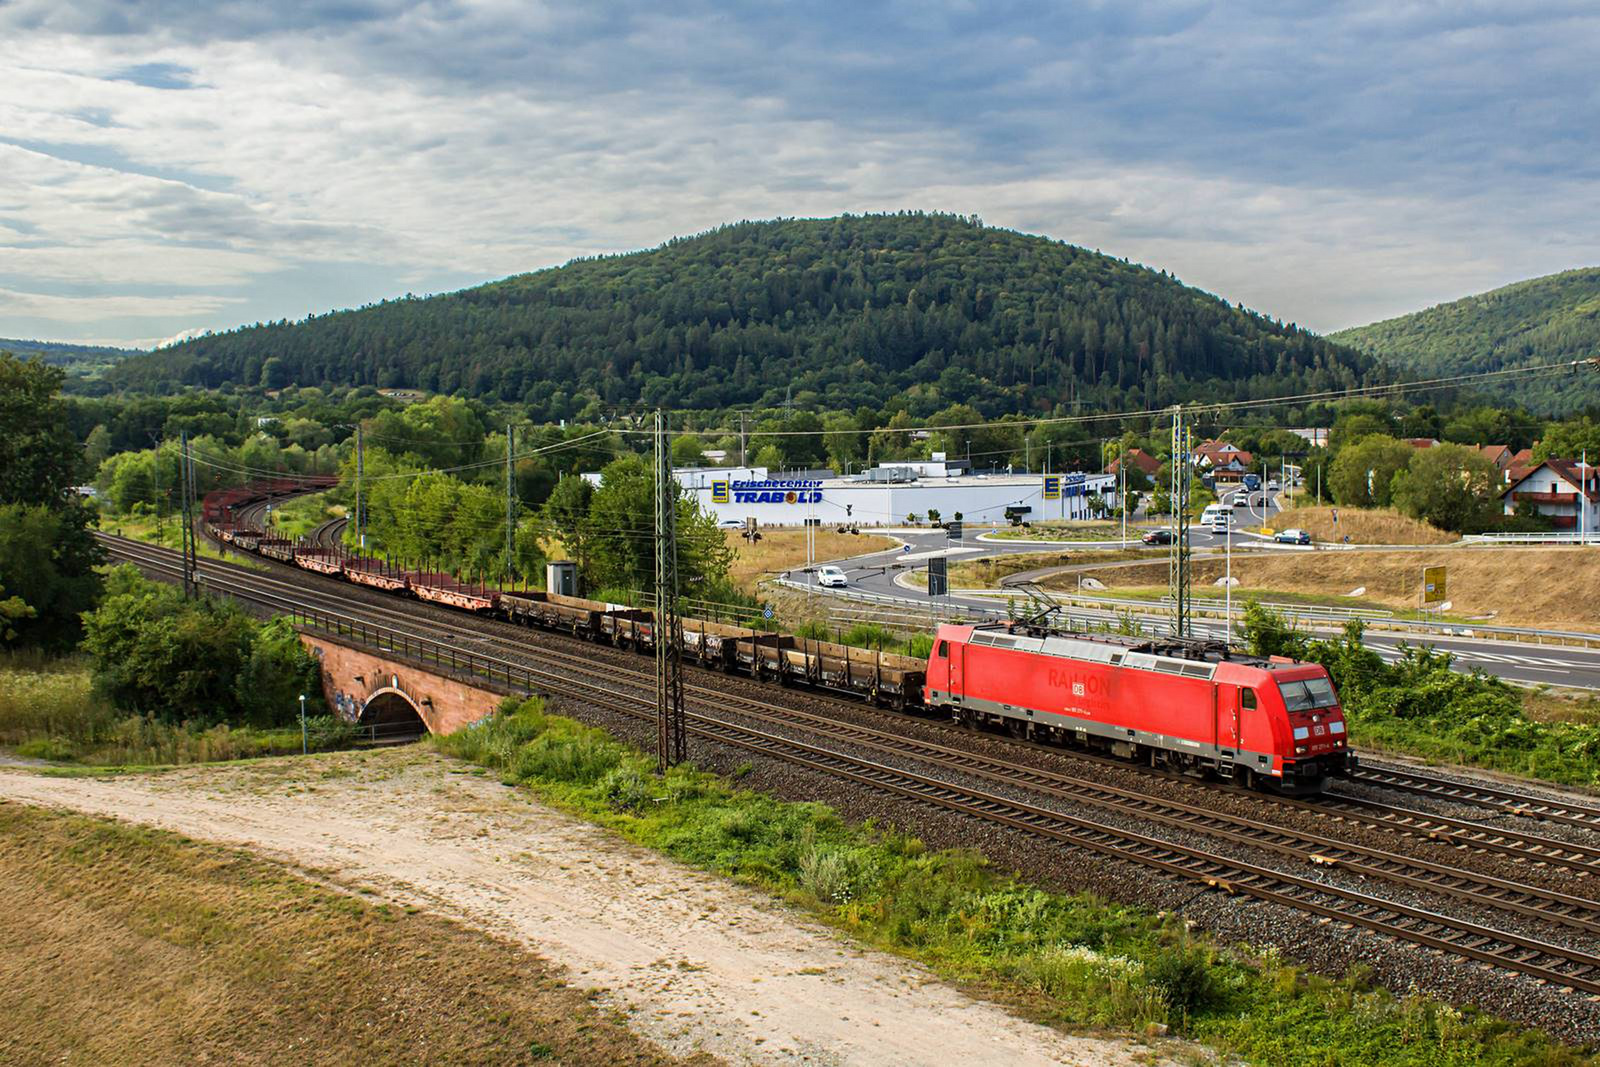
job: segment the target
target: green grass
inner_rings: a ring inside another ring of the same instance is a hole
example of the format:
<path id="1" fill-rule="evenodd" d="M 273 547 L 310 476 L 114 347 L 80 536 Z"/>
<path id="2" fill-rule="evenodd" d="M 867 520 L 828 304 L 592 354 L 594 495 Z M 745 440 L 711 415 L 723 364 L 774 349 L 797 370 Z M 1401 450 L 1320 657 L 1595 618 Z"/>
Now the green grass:
<path id="1" fill-rule="evenodd" d="M 690 767 L 673 768 L 664 778 L 652 775 L 653 759 L 593 728 L 547 713 L 536 698 L 469 729 L 436 740 L 442 750 L 497 770 L 506 783 L 527 786 L 545 800 L 687 863 L 769 890 L 862 940 L 924 961 L 948 978 L 973 985 L 1060 1026 L 1149 1033 L 1167 1027 L 1234 1057 L 1277 1065 L 1577 1064 L 1587 1059 L 1540 1033 L 1414 995 L 1397 996 L 1374 986 L 1359 970 L 1337 981 L 1307 975 L 1268 952 L 1226 949 L 1187 930 L 1180 919 L 1041 888 L 998 869 L 975 851 L 930 851 L 915 837 L 870 824 L 850 826 L 824 804 L 784 802 Z"/>
<path id="2" fill-rule="evenodd" d="M 154 516 L 104 514 L 100 516 L 99 527 L 100 532 L 158 545 L 178 551 L 182 549 L 182 516 L 169 516 L 159 522 Z M 202 537 L 197 542 L 198 554 L 203 557 L 224 560 L 258 570 L 267 569 L 265 564 L 247 555 L 238 552 L 226 554 L 208 538 Z"/>
<path id="3" fill-rule="evenodd" d="M 273 510 L 273 526 L 279 536 L 293 539 L 309 535 L 314 528 L 331 519 L 344 515 L 344 508 L 331 505 L 329 492 L 294 497 L 277 504 Z"/>
<path id="4" fill-rule="evenodd" d="M 159 766 L 293 754 L 302 749 L 299 726 L 267 730 L 221 724 L 204 728 L 182 724 L 171 724 L 119 711 L 94 691 L 87 662 L 81 659 L 49 659 L 35 655 L 15 654 L 0 657 L 0 744 L 20 757 L 93 767 Z M 317 752 L 349 746 L 352 732 L 348 727 L 326 715 L 308 720 L 310 745 Z"/>

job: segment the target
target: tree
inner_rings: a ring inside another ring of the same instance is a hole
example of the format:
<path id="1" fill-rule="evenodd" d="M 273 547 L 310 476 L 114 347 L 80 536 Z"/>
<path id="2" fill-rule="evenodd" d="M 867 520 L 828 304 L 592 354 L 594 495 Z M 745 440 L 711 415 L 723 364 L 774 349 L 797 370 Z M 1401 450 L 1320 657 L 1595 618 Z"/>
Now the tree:
<path id="1" fill-rule="evenodd" d="M 0 507 L 0 586 L 31 608 L 28 616 L 13 618 L 14 642 L 63 650 L 75 643 L 81 631 L 79 614 L 95 605 L 102 584 L 95 568 L 104 555 L 89 530 L 92 514 L 73 501 L 54 508 L 38 505 L 7 504 Z"/>
<path id="2" fill-rule="evenodd" d="M 306 695 L 309 706 L 321 709 L 322 700 L 320 667 L 315 657 L 309 653 L 288 619 L 275 618 L 260 627 L 253 635 L 248 655 L 240 667 L 235 686 L 236 698 L 244 721 L 253 726 L 267 728 L 288 724 L 298 717 L 300 694 Z"/>
<path id="3" fill-rule="evenodd" d="M 590 540 L 588 577 L 593 586 L 626 590 L 651 588 L 654 581 L 654 541 L 655 479 L 649 462 L 641 456 L 627 456 L 612 462 L 604 469 L 600 487 L 593 492 L 588 513 Z M 694 497 L 673 481 L 680 589 L 687 595 L 701 595 L 724 584 L 734 555 L 714 517 L 702 511 Z"/>
<path id="4" fill-rule="evenodd" d="M 693 434 L 680 434 L 671 440 L 671 460 L 674 467 L 692 467 L 700 465 L 703 461 L 704 444 Z"/>
<path id="5" fill-rule="evenodd" d="M 36 610 L 17 596 L 5 597 L 4 587 L 0 585 L 0 646 L 12 644 L 18 637 L 16 624 L 35 617 Z"/>
<path id="6" fill-rule="evenodd" d="M 1410 460 L 1409 466 L 1394 474 L 1393 503 L 1409 515 L 1454 532 L 1478 529 L 1490 521 L 1495 509 L 1496 468 L 1490 460 L 1474 448 L 1456 444 L 1445 443 L 1418 451 Z"/>
<path id="7" fill-rule="evenodd" d="M 859 466 L 864 452 L 864 435 L 858 432 L 860 425 L 854 417 L 847 414 L 835 413 L 824 417 L 823 442 L 829 465 L 836 471 L 842 474 L 852 466 Z"/>
<path id="8" fill-rule="evenodd" d="M 1339 450 L 1328 473 L 1328 489 L 1337 503 L 1354 506 L 1388 506 L 1392 500 L 1392 486 L 1395 474 L 1408 466 L 1418 450 L 1407 444 L 1382 434 L 1370 434 Z"/>
<path id="9" fill-rule="evenodd" d="M 85 633 L 82 648 L 91 655 L 96 684 L 122 709 L 172 722 L 192 721 L 210 723 L 226 721 L 238 713 L 237 681 L 250 653 L 253 623 L 230 602 L 208 600 L 186 601 L 176 589 L 144 581 L 131 566 L 123 566 L 102 605 L 84 615 Z"/>
<path id="10" fill-rule="evenodd" d="M 83 451 L 85 475 L 85 480 L 91 480 L 111 453 L 112 439 L 110 432 L 104 424 L 97 424 L 86 438 Z"/>
<path id="11" fill-rule="evenodd" d="M 1600 423 L 1590 416 L 1549 424 L 1539 442 L 1533 448 L 1533 458 L 1541 462 L 1550 458 L 1578 458 L 1587 452 L 1591 464 L 1596 462 L 1596 456 L 1600 456 Z"/>
<path id="12" fill-rule="evenodd" d="M 289 723 L 299 716 L 298 696 L 304 692 L 313 708 L 322 709 L 320 666 L 302 645 L 292 626 L 282 618 L 259 625 L 231 602 L 208 599 L 188 600 L 174 587 L 147 581 L 132 566 L 124 565 L 112 571 L 103 603 L 84 615 L 84 650 L 90 655 L 95 683 L 119 708 L 174 723 L 245 723 L 266 727 Z"/>
<path id="13" fill-rule="evenodd" d="M 560 541 L 566 558 L 576 564 L 583 575 L 589 576 L 591 565 L 591 550 L 594 541 L 590 516 L 593 487 L 589 481 L 577 475 L 566 475 L 559 480 L 541 510 L 541 524 L 550 536 Z"/>
<path id="14" fill-rule="evenodd" d="M 64 499 L 76 481 L 83 455 L 71 431 L 66 405 L 58 395 L 65 373 L 36 359 L 24 362 L 7 353 L 0 352 L 0 455 L 0 505 L 17 503 L 56 506 Z"/>

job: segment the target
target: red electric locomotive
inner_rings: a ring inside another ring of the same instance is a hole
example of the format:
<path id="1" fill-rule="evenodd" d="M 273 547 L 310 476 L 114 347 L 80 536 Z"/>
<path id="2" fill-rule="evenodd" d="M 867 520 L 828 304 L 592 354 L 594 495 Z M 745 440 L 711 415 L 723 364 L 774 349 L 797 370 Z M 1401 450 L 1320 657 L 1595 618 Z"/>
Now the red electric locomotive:
<path id="1" fill-rule="evenodd" d="M 1326 670 L 1319 665 L 1234 654 L 1218 642 L 1156 638 L 1145 640 L 1039 632 L 1022 626 L 994 625 L 941 625 L 928 663 L 925 697 L 928 708 L 944 708 L 963 723 L 1001 725 L 1018 736 L 1105 749 L 1116 755 L 1196 774 L 1214 774 L 1246 786 L 1265 786 L 1291 793 L 1317 792 L 1329 776 L 1346 776 L 1353 765 L 1337 695 Z"/>

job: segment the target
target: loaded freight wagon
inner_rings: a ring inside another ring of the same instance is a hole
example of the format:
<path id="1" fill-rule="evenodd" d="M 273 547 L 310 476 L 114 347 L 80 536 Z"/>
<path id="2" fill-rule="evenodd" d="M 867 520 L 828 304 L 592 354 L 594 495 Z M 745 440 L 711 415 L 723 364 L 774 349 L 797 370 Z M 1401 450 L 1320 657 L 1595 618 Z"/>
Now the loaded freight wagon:
<path id="1" fill-rule="evenodd" d="M 1235 656 L 1219 643 L 1171 639 L 1143 641 L 1035 632 L 1002 625 L 944 625 L 939 628 L 927 668 L 925 703 L 971 725 L 1001 725 L 1016 736 L 1105 749 L 1115 755 L 1195 774 L 1213 774 L 1245 785 L 1270 784 L 1289 792 L 1317 792 L 1327 777 L 1347 775 L 1353 765 L 1337 694 L 1324 667 L 1277 658 Z"/>

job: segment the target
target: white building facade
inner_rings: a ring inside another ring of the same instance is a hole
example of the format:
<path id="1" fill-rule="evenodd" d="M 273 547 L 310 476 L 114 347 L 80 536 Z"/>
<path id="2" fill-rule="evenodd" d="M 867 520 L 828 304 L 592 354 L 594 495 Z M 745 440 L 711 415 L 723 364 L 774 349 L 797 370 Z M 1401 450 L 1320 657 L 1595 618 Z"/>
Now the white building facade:
<path id="1" fill-rule="evenodd" d="M 1094 513 L 1093 502 L 1103 500 L 1107 509 L 1115 506 L 1116 477 L 1106 474 L 965 474 L 933 470 L 933 463 L 916 470 L 881 468 L 850 478 L 789 478 L 759 469 L 700 469 L 676 472 L 681 482 L 693 492 L 702 509 L 721 520 L 754 521 L 761 526 L 799 526 L 811 521 L 826 525 L 901 526 L 913 517 L 924 523 L 934 511 L 942 523 L 959 519 L 974 527 L 1006 525 L 1013 513 L 1026 521 L 1089 519 Z"/>

